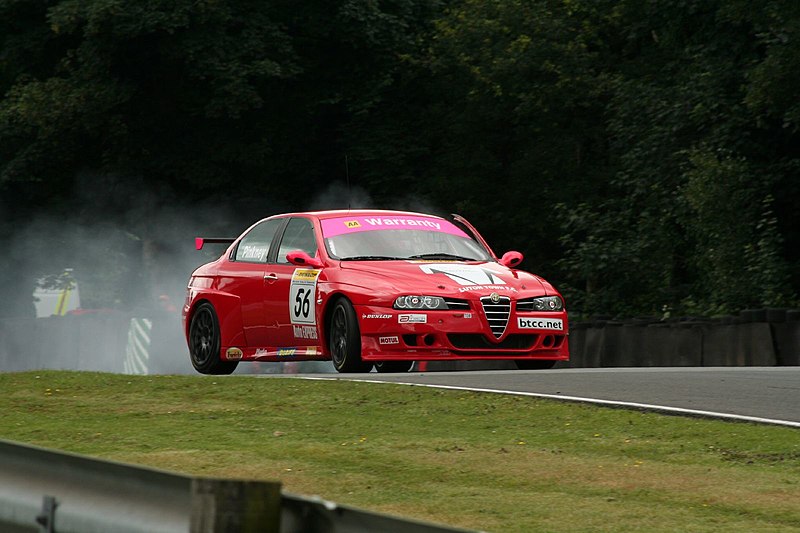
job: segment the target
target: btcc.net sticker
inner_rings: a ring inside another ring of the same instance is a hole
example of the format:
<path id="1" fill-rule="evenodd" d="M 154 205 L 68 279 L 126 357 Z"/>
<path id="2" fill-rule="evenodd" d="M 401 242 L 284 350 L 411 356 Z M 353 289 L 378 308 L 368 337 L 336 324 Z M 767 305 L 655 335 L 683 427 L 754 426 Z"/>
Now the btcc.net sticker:
<path id="1" fill-rule="evenodd" d="M 534 318 L 518 317 L 518 329 L 542 329 L 563 331 L 563 319 L 547 318 Z"/>

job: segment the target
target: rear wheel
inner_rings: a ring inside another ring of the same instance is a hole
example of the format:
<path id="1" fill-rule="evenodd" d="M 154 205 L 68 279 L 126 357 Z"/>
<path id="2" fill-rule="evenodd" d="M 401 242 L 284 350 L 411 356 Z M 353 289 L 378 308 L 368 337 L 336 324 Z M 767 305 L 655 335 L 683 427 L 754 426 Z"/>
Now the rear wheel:
<path id="1" fill-rule="evenodd" d="M 342 298 L 335 305 L 331 317 L 329 332 L 329 344 L 332 361 L 336 370 L 341 373 L 370 372 L 372 365 L 361 360 L 361 341 L 359 328 L 355 311 L 349 300 Z"/>
<path id="2" fill-rule="evenodd" d="M 553 368 L 557 361 L 553 360 L 515 360 L 518 369 L 523 370 L 540 370 L 549 369 Z"/>
<path id="3" fill-rule="evenodd" d="M 404 373 L 409 371 L 413 365 L 414 361 L 382 361 L 374 363 L 375 368 L 378 373 Z"/>
<path id="4" fill-rule="evenodd" d="M 190 323 L 189 338 L 190 357 L 193 366 L 199 373 L 218 375 L 231 374 L 238 365 L 238 361 L 221 361 L 220 356 L 220 331 L 218 318 L 212 304 L 205 302 L 197 307 Z"/>

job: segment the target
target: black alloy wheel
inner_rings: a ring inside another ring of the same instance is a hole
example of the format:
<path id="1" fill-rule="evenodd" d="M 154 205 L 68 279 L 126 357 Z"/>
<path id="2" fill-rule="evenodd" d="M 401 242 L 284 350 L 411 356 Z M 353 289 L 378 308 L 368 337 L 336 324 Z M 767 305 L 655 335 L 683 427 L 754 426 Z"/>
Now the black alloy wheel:
<path id="1" fill-rule="evenodd" d="M 238 365 L 238 361 L 222 361 L 219 356 L 220 350 L 220 331 L 218 318 L 212 304 L 205 302 L 198 306 L 192 317 L 189 332 L 189 340 L 190 356 L 193 367 L 200 373 L 216 375 L 231 374 Z"/>
<path id="2" fill-rule="evenodd" d="M 373 364 L 362 361 L 361 356 L 361 340 L 356 313 L 350 301 L 342 297 L 335 305 L 331 315 L 329 339 L 330 350 L 332 361 L 336 370 L 341 373 L 352 373 L 369 372 Z"/>

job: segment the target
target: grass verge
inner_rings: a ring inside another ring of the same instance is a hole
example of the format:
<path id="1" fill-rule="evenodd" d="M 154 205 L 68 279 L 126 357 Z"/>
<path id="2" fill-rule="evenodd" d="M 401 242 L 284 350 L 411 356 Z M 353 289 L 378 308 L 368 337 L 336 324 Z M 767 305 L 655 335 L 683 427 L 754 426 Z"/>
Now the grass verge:
<path id="1" fill-rule="evenodd" d="M 0 375 L 0 438 L 195 475 L 280 480 L 286 490 L 378 511 L 474 529 L 509 532 L 546 531 L 797 531 L 800 527 L 800 433 L 797 429 L 660 415 L 519 397 L 382 384 L 278 378 L 175 376 L 127 376 L 95 373 L 41 371 Z"/>

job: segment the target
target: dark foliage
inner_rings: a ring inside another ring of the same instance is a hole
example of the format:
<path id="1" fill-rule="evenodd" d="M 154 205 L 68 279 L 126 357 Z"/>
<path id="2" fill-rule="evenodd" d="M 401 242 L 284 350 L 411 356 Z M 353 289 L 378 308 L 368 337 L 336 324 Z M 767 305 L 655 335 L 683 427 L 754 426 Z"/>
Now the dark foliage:
<path id="1" fill-rule="evenodd" d="M 425 208 L 464 214 L 482 229 L 499 253 L 514 248 L 526 253 L 525 267 L 547 277 L 566 293 L 572 313 L 623 315 L 726 314 L 746 307 L 797 305 L 800 267 L 800 144 L 800 8 L 790 0 L 773 0 L 756 4 L 739 0 L 494 0 L 351 0 L 303 2 L 2 0 L 0 6 L 0 239 L 7 243 L 36 216 L 125 226 L 129 242 L 153 238 L 153 214 L 165 206 L 211 206 L 248 212 L 250 221 L 279 209 L 306 209 L 318 192 L 346 179 L 345 156 L 353 183 L 368 193 L 375 207 Z M 46 264 L 8 252 L 0 260 L 3 269 L 28 261 L 24 271 L 0 291 L 8 302 L 57 261 L 57 254 Z"/>

